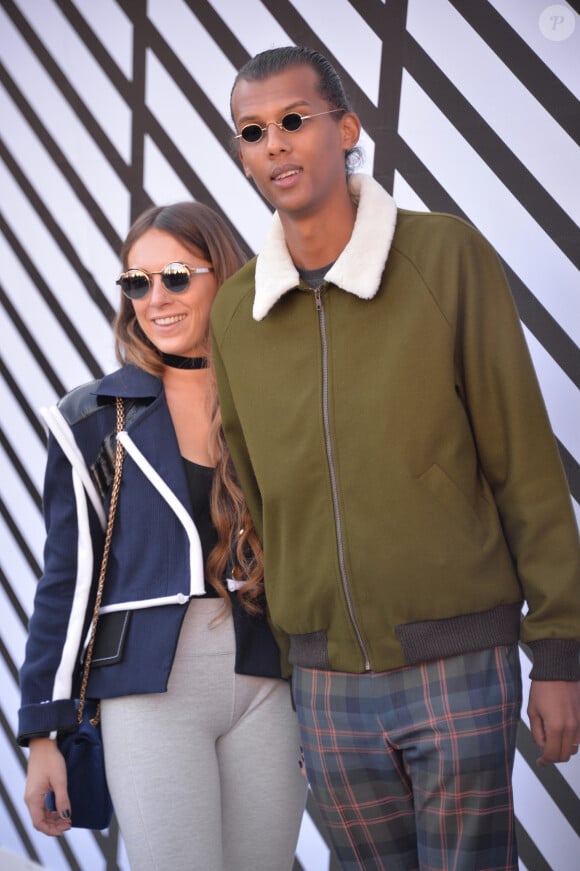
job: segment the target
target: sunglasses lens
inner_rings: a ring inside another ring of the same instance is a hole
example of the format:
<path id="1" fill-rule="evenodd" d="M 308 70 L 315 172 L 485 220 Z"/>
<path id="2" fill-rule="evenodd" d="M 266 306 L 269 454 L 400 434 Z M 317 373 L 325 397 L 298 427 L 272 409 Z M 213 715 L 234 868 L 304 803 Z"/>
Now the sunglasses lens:
<path id="1" fill-rule="evenodd" d="M 242 138 L 247 142 L 252 143 L 258 142 L 261 138 L 263 132 L 261 127 L 257 124 L 251 124 L 246 126 L 242 129 L 241 134 Z"/>
<path id="2" fill-rule="evenodd" d="M 165 267 L 162 273 L 162 281 L 166 289 L 173 293 L 180 293 L 186 290 L 190 282 L 191 272 L 184 264 L 172 263 Z"/>
<path id="3" fill-rule="evenodd" d="M 150 280 L 148 275 L 140 270 L 130 270 L 122 275 L 118 282 L 120 285 L 124 294 L 131 299 L 141 299 L 148 293 L 150 285 Z"/>
<path id="4" fill-rule="evenodd" d="M 298 131 L 301 127 L 303 122 L 302 116 L 297 113 L 289 113 L 282 119 L 281 123 L 283 128 L 288 132 L 294 132 Z"/>

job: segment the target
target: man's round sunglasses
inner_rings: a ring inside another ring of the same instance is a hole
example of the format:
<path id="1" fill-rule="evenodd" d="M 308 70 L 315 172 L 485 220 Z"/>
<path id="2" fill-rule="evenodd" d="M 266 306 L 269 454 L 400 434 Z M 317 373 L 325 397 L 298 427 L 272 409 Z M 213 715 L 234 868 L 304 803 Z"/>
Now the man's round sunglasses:
<path id="1" fill-rule="evenodd" d="M 122 273 L 116 282 L 121 288 L 126 297 L 132 300 L 142 299 L 147 295 L 152 286 L 152 277 L 159 274 L 164 287 L 172 293 L 178 294 L 184 292 L 189 286 L 192 275 L 212 272 L 214 267 L 194 267 L 178 262 L 172 262 L 164 267 L 161 271 L 150 272 L 137 268 L 132 268 Z"/>
<path id="2" fill-rule="evenodd" d="M 309 115 L 302 115 L 296 112 L 292 112 L 285 115 L 279 122 L 271 121 L 263 127 L 256 123 L 246 124 L 234 138 L 243 140 L 248 143 L 258 143 L 267 131 L 270 124 L 273 124 L 283 131 L 291 133 L 296 132 L 301 129 L 304 121 L 313 118 L 338 112 L 345 112 L 344 108 L 337 108 L 325 111 Z"/>

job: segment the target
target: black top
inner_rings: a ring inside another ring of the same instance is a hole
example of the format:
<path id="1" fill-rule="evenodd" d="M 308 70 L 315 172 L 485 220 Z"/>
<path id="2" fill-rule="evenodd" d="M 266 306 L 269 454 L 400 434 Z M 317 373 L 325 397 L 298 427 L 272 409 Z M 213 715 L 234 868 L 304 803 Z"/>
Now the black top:
<path id="1" fill-rule="evenodd" d="M 333 265 L 333 262 L 325 266 L 310 270 L 302 269 L 298 269 L 300 278 L 313 290 L 319 287 L 323 283 L 324 277 Z"/>
<path id="2" fill-rule="evenodd" d="M 203 557 L 204 567 L 210 554 L 217 542 L 217 532 L 211 518 L 210 507 L 210 495 L 215 471 L 213 467 L 203 466 L 182 457 L 185 470 L 192 509 L 192 516 L 200 537 Z M 219 595 L 213 586 L 205 581 L 206 597 L 215 597 Z"/>

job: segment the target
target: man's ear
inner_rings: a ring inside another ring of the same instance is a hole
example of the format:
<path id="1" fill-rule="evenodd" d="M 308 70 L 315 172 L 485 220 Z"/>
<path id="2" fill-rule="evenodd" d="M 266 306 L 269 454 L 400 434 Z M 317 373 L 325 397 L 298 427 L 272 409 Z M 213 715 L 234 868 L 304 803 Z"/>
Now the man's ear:
<path id="1" fill-rule="evenodd" d="M 238 156 L 242 165 L 245 174 L 247 178 L 251 179 L 251 172 L 247 166 L 246 167 L 241 149 L 238 152 Z"/>
<path id="2" fill-rule="evenodd" d="M 347 151 L 356 146 L 360 137 L 361 127 L 361 122 L 357 115 L 353 112 L 345 112 L 340 120 L 342 135 L 342 142 L 344 150 Z"/>

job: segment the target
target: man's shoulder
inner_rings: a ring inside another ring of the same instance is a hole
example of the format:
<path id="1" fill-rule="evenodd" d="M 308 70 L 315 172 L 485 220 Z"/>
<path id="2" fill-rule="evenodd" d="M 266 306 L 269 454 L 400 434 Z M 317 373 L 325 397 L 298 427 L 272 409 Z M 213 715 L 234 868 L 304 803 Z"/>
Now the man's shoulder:
<path id="1" fill-rule="evenodd" d="M 241 308 L 250 310 L 253 303 L 255 284 L 256 257 L 253 257 L 221 286 L 212 307 L 211 320 L 214 331 L 225 329 L 232 319 Z"/>
<path id="2" fill-rule="evenodd" d="M 419 230 L 430 233 L 456 234 L 460 235 L 478 233 L 475 227 L 464 218 L 450 213 L 433 211 L 417 211 L 398 207 L 397 214 L 397 228 L 407 231 L 415 231 Z"/>
<path id="3" fill-rule="evenodd" d="M 462 217 L 448 213 L 441 212 L 415 211 L 398 208 L 397 221 L 394 244 L 423 246 L 431 241 L 434 245 L 440 242 L 463 244 L 467 242 L 489 246 L 488 242 L 478 229 Z"/>

